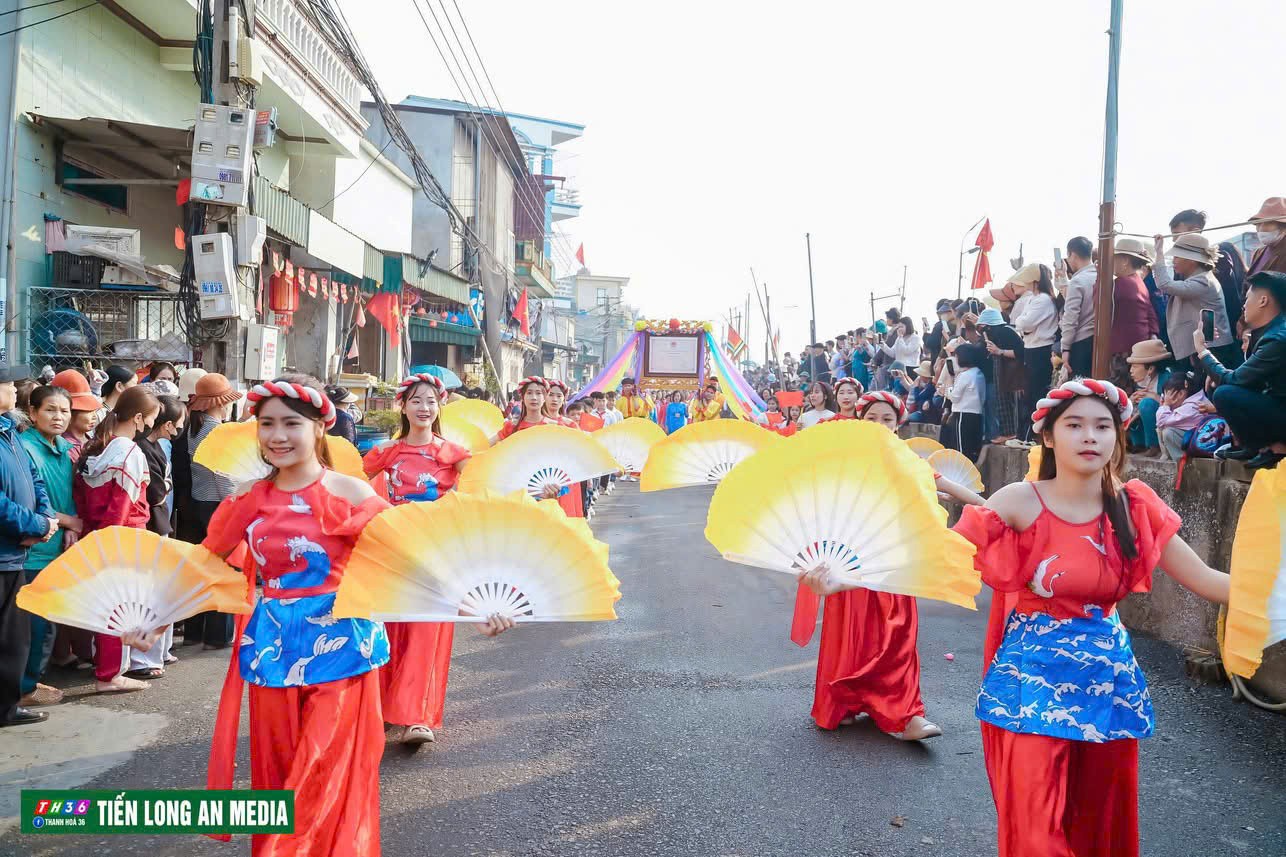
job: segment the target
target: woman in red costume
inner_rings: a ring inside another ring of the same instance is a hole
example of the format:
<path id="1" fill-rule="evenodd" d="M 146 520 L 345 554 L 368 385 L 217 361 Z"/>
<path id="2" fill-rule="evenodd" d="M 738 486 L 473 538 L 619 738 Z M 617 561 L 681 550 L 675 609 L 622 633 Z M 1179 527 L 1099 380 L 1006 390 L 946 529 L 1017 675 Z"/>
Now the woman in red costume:
<path id="1" fill-rule="evenodd" d="M 545 378 L 548 391 L 546 398 L 545 411 L 546 417 L 565 427 L 581 430 L 579 421 L 568 417 L 564 411 L 569 388 L 562 380 Z M 578 485 L 570 486 L 567 493 L 559 497 L 559 503 L 569 517 L 585 517 L 587 486 L 585 482 Z"/>
<path id="2" fill-rule="evenodd" d="M 443 439 L 440 433 L 440 406 L 447 392 L 441 380 L 429 374 L 415 374 L 402 381 L 395 396 L 402 410 L 400 431 L 395 439 L 377 445 L 364 457 L 364 469 L 369 478 L 384 474 L 388 498 L 392 504 L 433 501 L 455 487 L 459 475 L 471 454 L 467 449 Z M 383 719 L 400 730 L 395 740 L 415 746 L 434 741 L 434 731 L 441 729 L 453 640 L 454 623 L 411 623 L 389 622 L 385 624 L 390 650 L 390 662 L 379 672 Z"/>
<path id="3" fill-rule="evenodd" d="M 864 391 L 863 386 L 855 378 L 843 378 L 835 382 L 832 390 L 837 407 L 837 413 L 833 416 L 820 420 L 821 423 L 841 420 L 853 420 L 860 419 L 858 412 L 858 402 Z"/>
<path id="4" fill-rule="evenodd" d="M 148 389 L 136 386 L 124 390 L 82 450 L 73 480 L 73 500 L 84 525 L 82 536 L 110 526 L 146 528 L 151 516 L 147 493 L 150 471 L 146 457 L 135 442 L 136 436 L 150 432 L 160 409 L 159 400 Z M 103 693 L 144 690 L 148 683 L 122 675 L 130 662 L 119 637 L 94 633 L 94 662 L 97 691 Z"/>
<path id="5" fill-rule="evenodd" d="M 1138 857 L 1138 741 L 1154 731 L 1150 696 L 1115 608 L 1128 593 L 1150 590 L 1153 569 L 1160 565 L 1170 577 L 1199 596 L 1221 604 L 1229 599 L 1229 576 L 1209 568 L 1177 534 L 1182 521 L 1148 486 L 1136 480 L 1121 484 L 1125 453 L 1124 426 L 1133 410 L 1128 395 L 1107 381 L 1069 380 L 1038 403 L 1032 429 L 1042 440 L 1040 481 L 1012 483 L 997 491 L 984 507 L 969 507 L 955 529 L 977 545 L 975 564 L 994 593 L 985 649 L 988 664 L 975 713 L 982 722 L 984 753 L 998 815 L 999 857 Z"/>
<path id="6" fill-rule="evenodd" d="M 800 577 L 791 640 L 802 646 L 808 643 L 815 628 L 819 597 L 826 595 L 812 715 L 818 726 L 826 730 L 852 724 L 857 716 L 867 714 L 879 729 L 900 740 L 912 741 L 941 736 L 941 728 L 924 717 L 925 709 L 920 692 L 920 674 L 917 648 L 918 616 L 915 598 L 858 588 L 842 590 L 830 586 L 825 565 Z M 895 432 L 907 415 L 901 398 L 883 391 L 864 394 L 855 402 L 855 417 L 887 426 Z M 938 477 L 939 491 L 966 503 L 983 503 L 982 499 L 964 487 Z M 857 382 L 843 378 L 841 388 L 850 390 Z"/>
<path id="7" fill-rule="evenodd" d="M 550 385 L 546 379 L 536 376 L 524 378 L 518 387 L 520 410 L 503 424 L 494 442 L 502 441 L 515 433 L 539 425 L 560 425 L 559 421 L 549 417 L 548 404 Z M 573 517 L 584 517 L 584 507 L 579 485 L 568 486 L 561 489 L 553 485 L 548 485 L 542 499 L 556 499 L 567 515 Z"/>
<path id="8" fill-rule="evenodd" d="M 379 856 L 379 764 L 385 743 L 377 668 L 388 661 L 388 645 L 382 625 L 365 619 L 335 619 L 331 610 L 344 569 L 362 527 L 389 504 L 361 480 L 332 471 L 323 434 L 335 421 L 335 407 L 316 380 L 295 374 L 253 387 L 247 396 L 256 417 L 260 452 L 272 469 L 268 477 L 242 486 L 217 507 L 203 545 L 223 557 L 244 541 L 253 560 L 245 565 L 252 592 L 256 571 L 264 581 L 262 596 L 249 616 L 237 617 L 238 632 L 219 704 L 207 783 L 210 789 L 231 789 L 243 682 L 249 682 L 251 788 L 288 789 L 295 791 L 295 834 L 254 835 L 251 850 L 253 857 L 324 857 L 340 854 Z M 492 636 L 512 624 L 493 616 L 482 630 Z M 161 635 L 161 629 L 134 637 L 130 644 L 149 645 Z"/>

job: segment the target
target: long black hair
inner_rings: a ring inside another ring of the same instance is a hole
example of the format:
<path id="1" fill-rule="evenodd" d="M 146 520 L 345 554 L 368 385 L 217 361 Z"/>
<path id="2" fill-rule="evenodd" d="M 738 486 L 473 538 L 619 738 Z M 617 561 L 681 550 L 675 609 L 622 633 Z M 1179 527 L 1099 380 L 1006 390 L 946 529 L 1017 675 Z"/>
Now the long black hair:
<path id="1" fill-rule="evenodd" d="M 833 390 L 830 385 L 825 382 L 819 381 L 814 381 L 809 385 L 804 398 L 804 403 L 806 406 L 802 412 L 813 409 L 811 402 L 811 395 L 815 389 L 820 389 L 824 396 L 823 408 L 828 410 L 835 411 L 839 410 L 835 399 Z"/>
<path id="2" fill-rule="evenodd" d="M 95 430 L 94 436 L 85 445 L 79 460 L 83 472 L 89 458 L 102 453 L 114 437 L 115 430 L 120 423 L 133 419 L 136 415 L 147 414 L 160 408 L 158 397 L 146 387 L 136 386 L 123 391 L 112 409 L 108 411 L 102 422 Z"/>
<path id="3" fill-rule="evenodd" d="M 411 431 L 410 423 L 405 411 L 405 404 L 419 392 L 421 387 L 431 390 L 438 405 L 438 414 L 434 419 L 431 425 L 431 430 L 434 435 L 441 435 L 440 421 L 441 417 L 441 410 L 444 404 L 435 386 L 427 382 L 420 381 L 407 388 L 402 396 L 400 414 L 400 427 L 395 439 L 407 438 Z"/>

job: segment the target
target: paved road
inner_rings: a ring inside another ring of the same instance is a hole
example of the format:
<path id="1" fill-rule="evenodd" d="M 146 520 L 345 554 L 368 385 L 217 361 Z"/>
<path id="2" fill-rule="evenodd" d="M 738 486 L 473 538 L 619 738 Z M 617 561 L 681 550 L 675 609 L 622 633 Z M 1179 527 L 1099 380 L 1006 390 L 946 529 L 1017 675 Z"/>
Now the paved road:
<path id="1" fill-rule="evenodd" d="M 994 821 L 972 708 L 978 678 L 983 614 L 923 604 L 920 642 L 925 703 L 947 735 L 921 746 L 896 743 L 866 724 L 829 734 L 815 729 L 808 717 L 815 655 L 786 640 L 793 592 L 784 578 L 722 563 L 701 536 L 709 492 L 701 489 L 645 495 L 624 484 L 594 522 L 626 591 L 617 624 L 525 627 L 492 642 L 466 631 L 458 636 L 445 729 L 437 744 L 413 754 L 393 746 L 383 760 L 383 845 L 385 855 L 768 857 L 772 855 L 994 855 Z M 1286 732 L 1281 718 L 1231 702 L 1223 689 L 1194 686 L 1183 676 L 1180 652 L 1140 639 L 1136 644 L 1155 696 L 1161 736 L 1144 743 L 1142 811 L 1145 855 L 1286 855 Z M 227 655 L 191 654 L 147 694 L 79 701 L 52 711 L 88 748 L 59 766 L 36 728 L 0 732 L 0 785 L 9 790 L 25 758 L 47 785 L 85 780 L 100 788 L 201 786 L 216 693 Z M 246 841 L 228 847 L 200 839 L 142 838 L 35 840 L 11 833 L 0 839 L 0 855 L 232 855 L 249 853 Z M 142 744 L 133 756 L 110 753 Z"/>

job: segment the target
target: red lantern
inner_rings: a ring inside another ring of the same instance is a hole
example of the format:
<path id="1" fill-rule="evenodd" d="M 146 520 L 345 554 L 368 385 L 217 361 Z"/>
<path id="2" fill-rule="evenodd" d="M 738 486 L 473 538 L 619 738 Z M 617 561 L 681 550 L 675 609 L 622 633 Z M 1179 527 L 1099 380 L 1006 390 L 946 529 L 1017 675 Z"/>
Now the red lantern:
<path id="1" fill-rule="evenodd" d="M 294 280 L 281 272 L 276 272 L 269 279 L 269 309 L 276 313 L 292 313 L 298 310 L 299 302 Z"/>
<path id="2" fill-rule="evenodd" d="M 673 331 L 677 331 L 680 327 L 680 323 L 678 319 L 673 319 L 673 318 L 669 320 L 669 328 Z"/>

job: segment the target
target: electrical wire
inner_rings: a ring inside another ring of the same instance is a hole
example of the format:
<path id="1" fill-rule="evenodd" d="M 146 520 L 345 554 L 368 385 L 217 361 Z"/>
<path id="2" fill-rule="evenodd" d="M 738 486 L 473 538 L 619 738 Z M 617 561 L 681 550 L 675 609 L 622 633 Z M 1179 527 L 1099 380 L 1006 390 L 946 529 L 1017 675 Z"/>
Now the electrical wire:
<path id="1" fill-rule="evenodd" d="M 393 142 L 393 138 L 391 136 L 378 153 L 356 178 L 345 188 L 337 193 L 328 201 L 317 207 L 319 210 L 324 209 L 333 202 L 353 188 L 366 174 L 384 153 Z"/>
<path id="2" fill-rule="evenodd" d="M 0 37 L 14 34 L 30 28 L 62 18 L 90 8 L 99 5 L 100 0 L 91 0 L 91 2 L 85 5 L 69 11 L 26 24 L 4 31 L 0 32 Z M 26 11 L 27 8 L 38 8 L 38 5 L 21 9 L 11 10 L 17 12 Z"/>
<path id="3" fill-rule="evenodd" d="M 71 1 L 69 0 L 45 0 L 47 1 L 26 6 L 19 6 L 12 10 L 0 11 L 0 17 L 11 14 L 19 13 L 47 6 Z"/>

